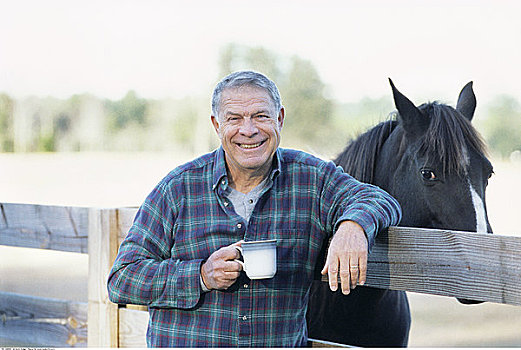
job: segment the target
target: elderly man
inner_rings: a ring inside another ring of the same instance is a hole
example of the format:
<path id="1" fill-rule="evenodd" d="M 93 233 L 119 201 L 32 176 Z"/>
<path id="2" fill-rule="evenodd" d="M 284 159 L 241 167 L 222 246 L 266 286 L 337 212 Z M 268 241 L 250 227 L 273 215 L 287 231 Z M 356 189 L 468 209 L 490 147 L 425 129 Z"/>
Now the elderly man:
<path id="1" fill-rule="evenodd" d="M 385 192 L 376 187 L 358 182 L 332 163 L 323 161 L 303 152 L 279 148 L 280 136 L 285 114 L 277 87 L 264 75 L 249 70 L 231 74 L 218 83 L 213 93 L 211 121 L 221 142 L 220 148 L 175 169 L 160 182 L 146 199 L 136 215 L 135 221 L 121 247 L 108 280 L 109 298 L 115 303 L 148 305 L 150 314 L 147 343 L 154 347 L 295 347 L 307 345 L 306 309 L 317 257 L 323 245 L 332 237 L 322 274 L 328 274 L 331 290 L 338 290 L 338 277 L 343 294 L 365 282 L 368 250 L 379 230 L 398 223 L 401 215 L 399 204 Z M 277 272 L 273 278 L 250 280 L 242 271 L 237 247 L 243 241 L 277 239 Z"/>

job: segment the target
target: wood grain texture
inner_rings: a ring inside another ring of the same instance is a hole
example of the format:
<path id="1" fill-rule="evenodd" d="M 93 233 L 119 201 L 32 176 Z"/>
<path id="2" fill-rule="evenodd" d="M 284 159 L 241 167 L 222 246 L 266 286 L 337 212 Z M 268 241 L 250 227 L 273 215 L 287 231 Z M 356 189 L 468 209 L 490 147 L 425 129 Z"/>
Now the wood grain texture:
<path id="1" fill-rule="evenodd" d="M 36 297 L 4 292 L 0 292 L 0 338 L 11 340 L 16 343 L 33 344 L 37 346 L 60 347 L 87 347 L 87 303 L 76 302 Z"/>
<path id="2" fill-rule="evenodd" d="M 129 207 L 127 208 L 118 208 L 118 228 L 117 230 L 118 234 L 118 247 L 126 236 L 133 223 L 136 214 L 139 209 Z"/>
<path id="3" fill-rule="evenodd" d="M 521 237 L 470 233 L 453 231 L 399 227 L 391 227 L 388 232 L 379 235 L 368 259 L 367 286 L 388 289 L 400 290 L 516 305 L 521 305 Z M 322 279 L 327 282 L 327 276 Z"/>
<path id="4" fill-rule="evenodd" d="M 23 204 L 0 203 L 0 244 L 3 245 L 23 247 L 49 249 L 72 252 L 87 253 L 88 247 L 88 208 Z"/>
<path id="5" fill-rule="evenodd" d="M 89 347 L 118 347 L 118 305 L 111 303 L 108 298 L 107 283 L 108 275 L 113 264 L 118 250 L 118 209 L 100 209 L 92 208 L 89 213 L 89 265 L 88 298 L 88 318 L 89 322 L 88 333 L 88 343 Z"/>
<path id="6" fill-rule="evenodd" d="M 379 235 L 369 257 L 367 286 L 517 305 L 521 305 L 521 237 L 480 234 L 454 231 L 398 227 L 391 227 L 388 231 Z M 143 347 L 148 317 L 148 313 L 137 308 L 119 308 L 108 300 L 106 281 L 121 242 L 127 234 L 137 212 L 137 208 L 115 208 L 109 209 L 48 206 L 0 203 L 0 244 L 7 245 L 89 253 L 88 345 L 99 347 Z M 86 324 L 85 316 L 68 316 L 76 307 L 78 313 L 85 312 L 88 306 L 66 301 L 39 302 L 28 297 L 3 295 L 0 304 L 0 336 L 4 337 L 6 333 L 23 340 L 51 346 L 77 346 L 85 343 Z M 81 331 L 71 333 L 72 324 L 81 324 Z M 57 335 L 50 339 L 50 334 Z"/>
<path id="7" fill-rule="evenodd" d="M 120 308 L 119 311 L 119 346 L 127 348 L 146 348 L 146 334 L 149 318 L 148 311 L 140 311 L 127 308 Z"/>

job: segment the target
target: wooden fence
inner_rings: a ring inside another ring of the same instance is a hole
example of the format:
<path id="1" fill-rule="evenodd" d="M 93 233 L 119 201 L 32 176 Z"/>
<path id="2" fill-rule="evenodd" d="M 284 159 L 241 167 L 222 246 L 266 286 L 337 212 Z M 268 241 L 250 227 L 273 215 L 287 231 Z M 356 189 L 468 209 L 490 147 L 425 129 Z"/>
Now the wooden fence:
<path id="1" fill-rule="evenodd" d="M 142 306 L 119 306 L 109 302 L 106 287 L 106 280 L 120 244 L 132 222 L 136 212 L 136 208 L 111 208 L 107 209 L 49 206 L 22 204 L 0 204 L 0 245 L 48 249 L 89 254 L 88 303 L 33 297 L 0 291 L 0 338 L 9 339 L 16 343 L 58 347 L 82 347 L 86 346 L 105 347 L 144 347 L 148 314 Z M 377 287 L 464 298 L 516 305 L 521 305 L 521 237 L 399 227 L 391 227 L 387 233 L 379 235 L 377 242 L 369 258 L 367 286 Z"/>

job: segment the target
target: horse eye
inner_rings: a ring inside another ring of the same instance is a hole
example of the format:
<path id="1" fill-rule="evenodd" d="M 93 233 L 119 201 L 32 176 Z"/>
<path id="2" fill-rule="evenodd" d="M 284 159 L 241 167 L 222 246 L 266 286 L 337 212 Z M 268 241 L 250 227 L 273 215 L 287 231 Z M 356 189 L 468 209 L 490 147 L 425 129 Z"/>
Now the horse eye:
<path id="1" fill-rule="evenodd" d="M 432 170 L 426 169 L 422 169 L 421 172 L 422 178 L 425 180 L 430 180 L 428 181 L 436 180 L 437 178 L 435 174 Z"/>

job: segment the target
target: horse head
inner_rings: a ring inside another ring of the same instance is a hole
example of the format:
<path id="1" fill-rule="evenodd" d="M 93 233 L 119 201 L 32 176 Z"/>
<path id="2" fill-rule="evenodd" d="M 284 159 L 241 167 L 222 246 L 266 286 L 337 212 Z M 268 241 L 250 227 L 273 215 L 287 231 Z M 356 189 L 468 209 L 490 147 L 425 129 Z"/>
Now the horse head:
<path id="1" fill-rule="evenodd" d="M 402 226 L 408 226 L 480 232 L 492 232 L 488 219 L 485 200 L 485 192 L 489 179 L 493 172 L 491 163 L 486 156 L 485 147 L 481 137 L 471 124 L 476 106 L 476 99 L 470 82 L 460 92 L 456 108 L 435 102 L 416 106 L 394 86 L 389 78 L 397 111 L 397 120 L 391 133 L 380 149 L 380 156 L 377 157 L 374 172 L 374 183 L 381 186 L 393 195 L 401 204 L 403 211 Z"/>
<path id="2" fill-rule="evenodd" d="M 358 180 L 376 185 L 393 195 L 401 204 L 403 213 L 400 225 L 404 226 L 492 233 L 487 214 L 485 200 L 485 192 L 489 178 L 493 172 L 491 164 L 486 155 L 484 142 L 471 123 L 476 106 L 476 99 L 470 82 L 460 92 L 456 108 L 436 102 L 423 104 L 417 107 L 390 82 L 396 109 L 396 120 L 390 120 L 380 123 L 349 143 L 344 150 L 334 161 Z M 331 294 L 327 285 L 314 284 L 311 291 L 308 321 L 318 319 L 322 322 L 310 323 L 310 336 L 353 345 L 386 347 L 407 346 L 410 323 L 410 314 L 406 294 L 402 291 L 358 287 L 349 295 Z M 472 300 L 457 299 L 464 304 L 480 303 Z"/>

